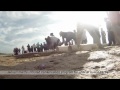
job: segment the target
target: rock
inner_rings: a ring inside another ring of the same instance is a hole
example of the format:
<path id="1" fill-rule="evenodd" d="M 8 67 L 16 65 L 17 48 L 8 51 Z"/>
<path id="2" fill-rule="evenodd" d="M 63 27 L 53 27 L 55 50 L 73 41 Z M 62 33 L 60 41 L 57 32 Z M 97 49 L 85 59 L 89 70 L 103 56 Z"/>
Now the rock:
<path id="1" fill-rule="evenodd" d="M 50 61 L 48 62 L 55 62 L 52 60 Z"/>
<path id="2" fill-rule="evenodd" d="M 90 77 L 97 78 L 97 75 L 93 75 Z"/>
<path id="3" fill-rule="evenodd" d="M 101 66 L 101 68 L 105 68 L 105 66 Z"/>
<path id="4" fill-rule="evenodd" d="M 38 68 L 35 68 L 41 70 L 45 69 L 46 65 L 45 67 L 45 64 L 42 64 L 36 67 Z"/>
<path id="5" fill-rule="evenodd" d="M 100 68 L 100 66 L 96 66 L 92 69 L 96 69 Z"/>

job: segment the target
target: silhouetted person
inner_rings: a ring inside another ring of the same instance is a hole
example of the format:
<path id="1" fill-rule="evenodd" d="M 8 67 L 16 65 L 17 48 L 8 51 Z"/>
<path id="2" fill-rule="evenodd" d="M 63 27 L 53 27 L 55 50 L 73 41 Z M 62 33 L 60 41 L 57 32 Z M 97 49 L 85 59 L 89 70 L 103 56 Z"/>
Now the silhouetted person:
<path id="1" fill-rule="evenodd" d="M 27 53 L 27 50 L 25 50 L 24 53 Z"/>
<path id="2" fill-rule="evenodd" d="M 34 42 L 33 47 L 35 53 L 36 51 L 36 46 Z"/>
<path id="3" fill-rule="evenodd" d="M 17 54 L 18 56 L 18 50 L 17 46 L 14 50 L 16 56 Z"/>
<path id="4" fill-rule="evenodd" d="M 40 51 L 43 52 L 43 47 L 42 42 L 40 46 Z"/>
<path id="5" fill-rule="evenodd" d="M 40 52 L 40 47 L 37 48 L 38 52 Z"/>
<path id="6" fill-rule="evenodd" d="M 33 52 L 33 46 L 31 46 L 31 52 Z"/>
<path id="7" fill-rule="evenodd" d="M 48 47 L 46 43 L 44 42 L 43 46 L 44 50 L 44 51 L 48 50 Z"/>
<path id="8" fill-rule="evenodd" d="M 39 41 L 36 45 L 37 49 L 37 53 L 39 50 L 39 45 L 40 47 L 39 43 Z"/>
<path id="9" fill-rule="evenodd" d="M 50 33 L 50 36 L 54 36 L 54 34 L 52 33 Z"/>
<path id="10" fill-rule="evenodd" d="M 18 51 L 20 55 L 20 50 L 21 52 L 20 47 L 18 50 Z"/>
<path id="11" fill-rule="evenodd" d="M 111 30 L 109 30 L 108 33 L 108 38 L 109 44 L 107 45 L 111 46 L 113 44 L 114 46 L 116 42 L 115 41 L 114 32 Z"/>
<path id="12" fill-rule="evenodd" d="M 28 52 L 30 52 L 30 45 L 28 43 L 27 48 Z"/>
<path id="13" fill-rule="evenodd" d="M 108 33 L 108 37 L 109 45 L 108 43 L 109 46 L 113 44 L 115 45 L 116 44 L 115 39 L 114 32 L 113 32 L 111 27 L 112 25 L 110 21 L 106 18 L 105 20 Z"/>

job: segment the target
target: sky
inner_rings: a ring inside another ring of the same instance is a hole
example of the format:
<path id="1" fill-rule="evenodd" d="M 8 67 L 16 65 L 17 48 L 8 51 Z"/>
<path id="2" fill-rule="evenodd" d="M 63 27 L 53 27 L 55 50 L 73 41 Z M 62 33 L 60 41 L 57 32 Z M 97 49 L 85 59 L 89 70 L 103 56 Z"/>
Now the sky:
<path id="1" fill-rule="evenodd" d="M 61 39 L 60 35 L 59 37 L 59 33 L 60 31 L 64 31 L 64 32 L 76 30 L 77 22 L 87 23 L 90 24 L 103 27 L 106 32 L 106 30 L 104 20 L 105 16 L 106 18 L 107 16 L 105 11 L 84 11 L 0 11 L 0 53 L 13 53 L 13 48 L 16 47 L 21 48 L 21 47 L 23 44 L 26 50 L 28 48 L 26 47 L 28 43 L 31 45 L 36 44 L 37 42 L 41 43 L 45 42 L 45 37 L 49 36 L 51 34 L 49 33 L 54 33 L 55 36 Z M 89 40 L 88 43 L 92 43 L 92 39 L 88 32 L 87 35 L 87 36 Z"/>

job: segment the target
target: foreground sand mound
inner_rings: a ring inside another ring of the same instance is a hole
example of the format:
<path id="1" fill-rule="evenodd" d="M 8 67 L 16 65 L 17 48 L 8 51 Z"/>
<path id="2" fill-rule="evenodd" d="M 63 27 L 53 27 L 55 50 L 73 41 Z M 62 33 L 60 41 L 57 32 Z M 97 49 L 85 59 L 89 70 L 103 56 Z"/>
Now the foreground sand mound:
<path id="1" fill-rule="evenodd" d="M 119 69 L 120 69 L 119 64 L 120 66 L 120 58 L 118 52 L 119 54 L 120 47 L 118 46 L 112 46 L 110 47 L 105 47 L 105 48 L 101 50 L 85 51 L 79 51 L 71 53 L 70 53 L 52 54 L 48 56 L 35 57 L 25 58 L 19 58 L 17 59 L 13 57 L 6 57 L 0 56 L 0 70 L 32 70 L 30 71 L 40 70 L 45 71 L 43 70 L 51 71 L 49 70 L 58 71 L 84 71 L 81 73 L 72 75 L 68 74 L 64 75 L 41 75 L 43 74 L 37 75 L 0 75 L 0 78 L 26 78 L 43 79 L 62 79 L 66 79 L 73 78 L 71 79 L 78 78 L 76 79 L 86 78 L 90 78 L 94 79 L 98 78 L 120 78 Z M 114 55 L 113 53 L 114 51 Z"/>

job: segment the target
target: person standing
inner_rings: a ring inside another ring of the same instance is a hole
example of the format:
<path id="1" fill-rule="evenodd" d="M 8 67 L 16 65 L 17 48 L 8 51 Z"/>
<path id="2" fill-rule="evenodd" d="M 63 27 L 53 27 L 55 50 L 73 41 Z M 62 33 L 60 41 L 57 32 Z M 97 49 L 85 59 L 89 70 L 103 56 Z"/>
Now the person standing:
<path id="1" fill-rule="evenodd" d="M 21 51 L 19 47 L 18 52 L 20 55 L 20 51 Z"/>
<path id="2" fill-rule="evenodd" d="M 30 52 L 30 45 L 28 43 L 27 48 L 28 52 Z"/>
<path id="3" fill-rule="evenodd" d="M 24 54 L 25 49 L 23 45 L 22 48 L 22 54 Z"/>
<path id="4" fill-rule="evenodd" d="M 17 47 L 15 49 L 15 55 L 18 55 L 19 51 Z"/>
<path id="5" fill-rule="evenodd" d="M 33 52 L 36 52 L 36 47 L 34 42 L 33 47 Z"/>
<path id="6" fill-rule="evenodd" d="M 43 47 L 42 42 L 40 46 L 40 51 L 43 52 Z"/>
<path id="7" fill-rule="evenodd" d="M 39 41 L 36 45 L 37 49 L 37 53 L 39 50 L 39 45 L 40 47 L 39 43 Z"/>
<path id="8" fill-rule="evenodd" d="M 30 47 L 32 48 L 30 48 L 32 53 L 33 53 L 33 46 Z"/>

